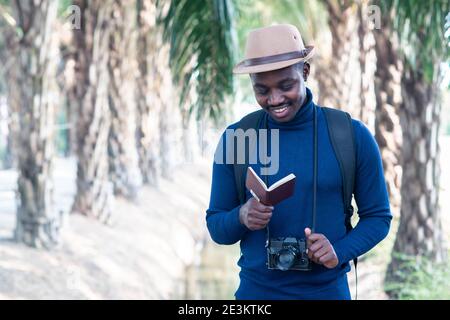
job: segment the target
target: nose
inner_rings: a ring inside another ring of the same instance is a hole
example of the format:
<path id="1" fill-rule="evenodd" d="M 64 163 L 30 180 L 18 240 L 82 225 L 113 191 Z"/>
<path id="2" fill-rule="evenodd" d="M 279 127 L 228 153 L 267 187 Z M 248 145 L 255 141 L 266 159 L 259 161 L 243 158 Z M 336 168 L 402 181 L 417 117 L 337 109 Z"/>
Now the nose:
<path id="1" fill-rule="evenodd" d="M 272 106 L 276 106 L 282 104 L 284 101 L 283 95 L 278 91 L 280 90 L 272 90 L 268 98 L 268 104 Z"/>

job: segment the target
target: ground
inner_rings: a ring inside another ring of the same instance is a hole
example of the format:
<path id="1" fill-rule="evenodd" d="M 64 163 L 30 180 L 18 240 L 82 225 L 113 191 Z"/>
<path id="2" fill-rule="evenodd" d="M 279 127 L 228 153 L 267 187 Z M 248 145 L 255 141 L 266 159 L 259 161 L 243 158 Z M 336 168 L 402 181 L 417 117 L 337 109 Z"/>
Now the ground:
<path id="1" fill-rule="evenodd" d="M 184 297 L 186 288 L 185 269 L 194 264 L 206 235 L 206 229 L 204 225 L 204 210 L 209 194 L 208 185 L 209 173 L 204 171 L 205 164 L 190 165 L 178 169 L 174 183 L 162 179 L 159 189 L 144 187 L 137 203 L 132 204 L 123 199 L 116 200 L 114 207 L 114 221 L 112 226 L 107 226 L 79 215 L 68 216 L 62 231 L 62 245 L 51 251 L 37 250 L 15 243 L 11 240 L 14 224 L 14 213 L 13 192 L 4 190 L 9 181 L 14 181 L 14 173 L 4 171 L 0 177 L 1 184 L 0 231 L 0 298 L 7 299 L 167 299 Z M 73 162 L 63 159 L 58 159 L 56 167 L 57 176 L 57 198 L 65 200 L 57 204 L 59 209 L 66 208 L 74 189 L 73 184 Z"/>
<path id="2" fill-rule="evenodd" d="M 174 172 L 174 181 L 161 180 L 159 189 L 144 187 L 137 202 L 131 203 L 123 199 L 117 199 L 114 206 L 114 225 L 107 226 L 79 215 L 66 215 L 62 231 L 62 241 L 60 246 L 50 251 L 32 249 L 12 241 L 15 219 L 14 187 L 16 174 L 12 171 L 0 171 L 0 299 L 178 299 L 182 298 L 199 299 L 232 299 L 237 285 L 238 268 L 236 264 L 239 254 L 238 246 L 218 246 L 211 241 L 207 233 L 204 217 L 209 198 L 211 173 L 209 160 L 200 160 L 180 167 Z M 389 236 L 374 249 L 360 259 L 358 266 L 358 299 L 387 299 L 382 289 L 384 272 L 388 263 L 397 225 L 394 220 Z M 58 211 L 67 212 L 70 207 L 74 190 L 75 166 L 73 159 L 58 159 L 56 163 L 56 178 L 55 193 Z M 446 236 L 450 235 L 450 168 L 443 163 L 441 182 L 441 209 Z M 450 153 L 450 138 L 441 141 L 443 159 L 449 159 Z M 355 297 L 355 274 L 353 268 L 349 275 L 352 296 Z"/>

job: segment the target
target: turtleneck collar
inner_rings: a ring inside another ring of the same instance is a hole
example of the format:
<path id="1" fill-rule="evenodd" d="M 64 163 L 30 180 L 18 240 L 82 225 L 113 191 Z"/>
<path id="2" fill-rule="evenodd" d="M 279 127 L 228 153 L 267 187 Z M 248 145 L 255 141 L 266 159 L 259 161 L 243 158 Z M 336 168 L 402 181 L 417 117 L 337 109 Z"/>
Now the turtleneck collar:
<path id="1" fill-rule="evenodd" d="M 313 120 L 313 111 L 315 106 L 312 98 L 312 94 L 309 88 L 306 88 L 306 98 L 303 104 L 296 114 L 293 119 L 288 122 L 278 122 L 272 118 L 269 114 L 266 113 L 266 117 L 268 117 L 268 122 L 269 128 L 276 129 L 295 129 L 302 125 L 309 122 Z"/>

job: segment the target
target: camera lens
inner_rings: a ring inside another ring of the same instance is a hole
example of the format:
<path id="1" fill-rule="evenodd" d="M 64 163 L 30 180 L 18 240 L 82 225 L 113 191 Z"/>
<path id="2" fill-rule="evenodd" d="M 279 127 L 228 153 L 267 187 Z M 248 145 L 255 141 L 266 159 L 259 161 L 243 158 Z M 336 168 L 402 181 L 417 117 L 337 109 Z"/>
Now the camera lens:
<path id="1" fill-rule="evenodd" d="M 277 262 L 276 260 L 277 266 L 280 270 L 285 271 L 292 267 L 295 261 L 295 252 L 289 249 L 283 249 L 278 253 Z"/>

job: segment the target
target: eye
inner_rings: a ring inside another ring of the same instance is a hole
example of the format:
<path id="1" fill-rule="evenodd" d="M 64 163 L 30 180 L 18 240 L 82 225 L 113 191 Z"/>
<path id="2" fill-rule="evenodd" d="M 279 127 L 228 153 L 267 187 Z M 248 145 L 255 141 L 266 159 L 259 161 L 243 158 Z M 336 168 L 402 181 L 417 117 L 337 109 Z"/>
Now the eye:
<path id="1" fill-rule="evenodd" d="M 266 88 L 258 87 L 256 87 L 254 88 L 256 93 L 260 95 L 266 95 L 268 93 L 268 89 Z"/>
<path id="2" fill-rule="evenodd" d="M 279 88 L 284 91 L 288 91 L 292 89 L 294 85 L 292 84 L 286 84 L 288 85 L 283 85 Z"/>

